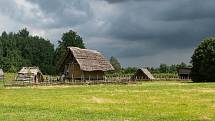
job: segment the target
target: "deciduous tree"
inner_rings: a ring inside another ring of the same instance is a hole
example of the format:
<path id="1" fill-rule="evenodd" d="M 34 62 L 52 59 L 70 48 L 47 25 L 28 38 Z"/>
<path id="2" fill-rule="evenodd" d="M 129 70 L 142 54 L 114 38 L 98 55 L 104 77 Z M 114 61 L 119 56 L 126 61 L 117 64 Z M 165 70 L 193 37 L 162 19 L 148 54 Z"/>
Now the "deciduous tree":
<path id="1" fill-rule="evenodd" d="M 202 42 L 200 44 L 195 50 L 193 55 L 192 58 L 191 62 L 193 66 L 191 74 L 191 77 L 194 82 L 214 82 L 215 80 L 215 73 L 214 75 L 215 69 L 215 38 L 213 37 L 209 38 L 207 38 Z"/>
<path id="2" fill-rule="evenodd" d="M 71 30 L 69 32 L 63 33 L 63 35 L 61 39 L 63 40 L 59 41 L 58 42 L 58 46 L 55 53 L 56 64 L 58 64 L 60 59 L 63 57 L 66 51 L 67 47 L 71 46 L 74 47 L 85 48 L 85 46 L 83 42 L 83 39 L 77 34 L 78 33 Z"/>

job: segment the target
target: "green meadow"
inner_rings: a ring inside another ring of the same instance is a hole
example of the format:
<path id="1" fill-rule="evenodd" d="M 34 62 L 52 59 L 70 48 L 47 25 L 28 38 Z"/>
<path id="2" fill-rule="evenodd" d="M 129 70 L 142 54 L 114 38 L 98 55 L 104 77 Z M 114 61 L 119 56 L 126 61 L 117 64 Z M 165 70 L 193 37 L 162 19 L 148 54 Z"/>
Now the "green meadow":
<path id="1" fill-rule="evenodd" d="M 215 120 L 215 83 L 194 83 L 170 81 L 169 82 L 161 81 L 157 81 L 155 82 L 143 82 L 138 84 L 118 85 L 97 85 L 65 86 L 56 86 L 48 87 L 48 86 L 16 88 L 4 88 L 1 85 L 0 92 L 0 121 L 71 121 L 75 120 L 80 121 L 84 120 L 89 121 L 159 121 L 211 121 Z"/>

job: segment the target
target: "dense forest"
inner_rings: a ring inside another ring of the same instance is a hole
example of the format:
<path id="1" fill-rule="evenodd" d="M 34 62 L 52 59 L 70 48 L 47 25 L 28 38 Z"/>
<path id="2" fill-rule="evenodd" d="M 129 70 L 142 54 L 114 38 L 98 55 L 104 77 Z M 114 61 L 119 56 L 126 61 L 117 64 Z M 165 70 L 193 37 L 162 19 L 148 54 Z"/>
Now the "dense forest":
<path id="1" fill-rule="evenodd" d="M 9 72 L 16 72 L 23 66 L 39 66 L 42 72 L 46 74 L 51 74 L 55 73 L 55 67 L 53 62 L 54 56 L 54 46 L 50 41 L 43 38 L 37 36 L 33 36 L 29 35 L 29 33 L 27 29 L 23 29 L 16 33 L 9 32 L 11 33 L 4 32 L 1 34 L 0 39 L 0 68 L 3 68 L 4 71 Z"/>

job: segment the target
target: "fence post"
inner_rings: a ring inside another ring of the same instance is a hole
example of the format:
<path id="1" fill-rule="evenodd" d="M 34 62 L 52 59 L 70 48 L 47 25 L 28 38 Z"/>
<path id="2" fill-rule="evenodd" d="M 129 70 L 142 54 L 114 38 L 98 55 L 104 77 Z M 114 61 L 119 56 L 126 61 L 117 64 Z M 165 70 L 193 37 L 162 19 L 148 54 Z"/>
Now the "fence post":
<path id="1" fill-rule="evenodd" d="M 98 73 L 97 75 L 97 82 L 98 80 Z"/>
<path id="2" fill-rule="evenodd" d="M 3 74 L 3 87 L 5 87 L 5 83 L 4 76 Z"/>
<path id="3" fill-rule="evenodd" d="M 90 75 L 89 75 L 88 79 L 90 82 L 91 78 L 90 80 Z"/>

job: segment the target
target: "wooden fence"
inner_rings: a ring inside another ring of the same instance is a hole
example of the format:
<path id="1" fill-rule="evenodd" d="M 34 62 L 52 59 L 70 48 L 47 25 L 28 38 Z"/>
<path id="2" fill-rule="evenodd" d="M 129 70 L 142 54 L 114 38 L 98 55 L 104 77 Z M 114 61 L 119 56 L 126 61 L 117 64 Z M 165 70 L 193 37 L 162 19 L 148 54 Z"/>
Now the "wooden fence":
<path id="1" fill-rule="evenodd" d="M 59 77 L 55 76 L 45 76 L 44 79 L 46 79 L 42 82 L 38 83 L 33 83 L 30 81 L 17 81 L 15 80 L 4 82 L 4 86 L 8 87 L 24 86 L 30 86 L 39 85 L 43 86 L 60 85 L 82 85 L 86 84 L 90 85 L 95 84 L 120 84 L 137 83 L 143 81 L 148 81 L 144 79 L 144 78 L 139 81 L 131 81 L 132 74 L 128 74 L 124 75 L 106 75 L 104 78 L 104 80 L 72 80 L 74 79 L 61 81 L 60 82 Z M 178 74 L 154 74 L 155 80 L 163 80 L 167 81 L 174 80 L 181 80 L 183 79 L 178 79 L 180 78 L 176 75 Z"/>

